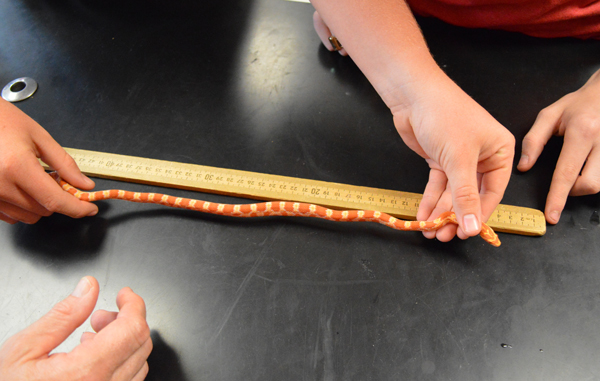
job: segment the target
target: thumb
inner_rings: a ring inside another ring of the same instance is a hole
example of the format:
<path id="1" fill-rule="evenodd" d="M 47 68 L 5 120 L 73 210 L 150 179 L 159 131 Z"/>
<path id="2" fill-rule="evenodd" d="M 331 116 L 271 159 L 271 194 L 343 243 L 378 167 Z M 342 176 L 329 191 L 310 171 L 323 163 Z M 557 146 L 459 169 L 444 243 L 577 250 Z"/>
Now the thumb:
<path id="1" fill-rule="evenodd" d="M 21 333 L 21 343 L 26 343 L 26 348 L 22 349 L 27 351 L 26 356 L 30 358 L 37 358 L 45 356 L 60 344 L 77 328 L 82 325 L 92 312 L 98 299 L 99 288 L 97 280 L 89 275 L 80 280 L 77 286 L 71 295 L 57 304 L 45 315 Z"/>
<path id="2" fill-rule="evenodd" d="M 455 164 L 456 168 L 450 168 L 446 171 L 451 190 L 453 207 L 456 214 L 460 229 L 468 236 L 474 236 L 480 233 L 481 227 L 481 205 L 477 177 L 477 163 L 465 160 L 461 160 Z"/>

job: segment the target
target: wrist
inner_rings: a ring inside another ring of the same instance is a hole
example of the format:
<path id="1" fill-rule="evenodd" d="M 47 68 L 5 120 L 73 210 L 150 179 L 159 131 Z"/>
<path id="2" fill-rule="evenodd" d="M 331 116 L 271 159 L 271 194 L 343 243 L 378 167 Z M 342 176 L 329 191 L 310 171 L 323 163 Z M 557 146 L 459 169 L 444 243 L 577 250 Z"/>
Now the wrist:
<path id="1" fill-rule="evenodd" d="M 414 107 L 417 102 L 425 100 L 431 97 L 439 96 L 440 93 L 451 92 L 458 87 L 433 61 L 433 64 L 424 64 L 414 70 L 409 70 L 404 74 L 398 74 L 388 78 L 388 80 L 374 85 L 376 90 L 390 110 L 394 115 L 398 111 Z"/>

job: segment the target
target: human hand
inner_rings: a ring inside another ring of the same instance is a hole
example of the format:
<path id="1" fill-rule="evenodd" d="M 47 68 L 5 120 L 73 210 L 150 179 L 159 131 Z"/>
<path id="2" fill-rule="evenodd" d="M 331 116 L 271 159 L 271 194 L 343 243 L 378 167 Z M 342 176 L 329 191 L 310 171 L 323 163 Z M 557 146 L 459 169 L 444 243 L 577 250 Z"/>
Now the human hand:
<path id="1" fill-rule="evenodd" d="M 145 319 L 146 313 L 144 301 L 129 288 L 122 289 L 117 296 L 118 313 L 99 310 L 92 315 L 91 324 L 96 333 L 84 333 L 78 346 L 69 353 L 48 354 L 55 348 L 86 320 L 93 310 L 97 300 L 99 291 L 98 282 L 92 277 L 84 277 L 71 295 L 59 303 L 48 313 L 32 325 L 8 339 L 0 349 L 0 379 L 13 381 L 24 380 L 30 381 L 41 380 L 53 381 L 64 380 L 143 380 L 148 372 L 147 359 L 152 349 L 150 331 Z"/>
<path id="2" fill-rule="evenodd" d="M 549 192 L 546 200 L 545 213 L 546 219 L 549 223 L 556 224 L 559 220 L 569 195 L 576 196 L 600 193 L 600 69 L 578 90 L 563 97 L 556 102 L 541 111 L 529 132 L 524 136 L 521 159 L 517 167 L 520 171 L 527 171 L 532 168 L 542 152 L 545 145 L 552 135 L 564 136 L 564 143 L 553 175 Z"/>
<path id="3" fill-rule="evenodd" d="M 418 213 L 417 219 L 433 219 L 442 212 L 452 210 L 457 214 L 459 228 L 448 225 L 434 233 L 424 233 L 428 237 L 447 241 L 457 234 L 463 239 L 478 234 L 483 221 L 487 220 L 501 200 L 510 177 L 514 152 L 514 137 L 490 115 L 467 95 L 443 73 L 431 55 L 408 5 L 403 1 L 366 2 L 361 0 L 310 0 L 319 14 L 314 15 L 315 29 L 328 50 L 328 38 L 332 31 L 392 112 L 396 128 L 407 145 L 429 162 L 431 173 Z"/>
<path id="4" fill-rule="evenodd" d="M 487 220 L 500 202 L 510 178 L 515 142 L 513 135 L 441 72 L 430 74 L 428 81 L 419 81 L 411 91 L 402 90 L 401 102 L 391 105 L 395 125 L 405 143 L 429 163 L 430 174 L 417 215 L 417 220 L 432 220 L 444 211 L 454 210 L 460 226 L 448 225 L 436 232 L 424 232 L 425 237 L 447 242 L 457 235 L 462 239 L 479 234 L 482 222 Z"/>
<path id="5" fill-rule="evenodd" d="M 42 127 L 12 104 L 0 99 L 0 220 L 13 224 L 19 221 L 27 223 L 35 223 L 42 217 L 56 212 L 76 218 L 97 214 L 98 208 L 94 204 L 81 201 L 64 192 L 52 178 L 45 173 L 38 161 L 38 157 L 59 173 L 61 177 L 75 186 L 86 190 L 94 188 L 94 183 L 80 172 L 75 162 Z"/>

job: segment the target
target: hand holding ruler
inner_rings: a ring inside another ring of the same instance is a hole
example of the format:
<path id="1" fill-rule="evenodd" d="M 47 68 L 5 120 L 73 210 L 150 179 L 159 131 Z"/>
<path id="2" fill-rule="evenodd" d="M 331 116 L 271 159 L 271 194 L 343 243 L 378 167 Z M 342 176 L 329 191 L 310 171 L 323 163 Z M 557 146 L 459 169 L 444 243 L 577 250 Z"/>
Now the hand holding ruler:
<path id="1" fill-rule="evenodd" d="M 276 200 L 302 202 L 316 204 L 333 209 L 360 209 L 381 211 L 398 218 L 411 220 L 415 219 L 422 194 L 358 186 L 267 174 L 167 161 L 93 151 L 65 148 L 77 163 L 81 171 L 90 177 L 97 177 L 190 190 L 261 200 Z M 529 208 L 500 204 L 486 223 L 496 231 L 516 234 L 540 236 L 546 233 L 545 217 L 541 211 Z"/>

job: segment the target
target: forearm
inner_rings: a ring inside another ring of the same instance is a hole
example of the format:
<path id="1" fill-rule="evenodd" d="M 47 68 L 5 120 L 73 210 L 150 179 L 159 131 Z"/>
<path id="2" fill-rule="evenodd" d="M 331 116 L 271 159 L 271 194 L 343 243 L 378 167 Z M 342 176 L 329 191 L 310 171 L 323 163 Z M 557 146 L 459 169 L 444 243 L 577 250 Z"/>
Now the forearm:
<path id="1" fill-rule="evenodd" d="M 391 107 L 401 102 L 403 97 L 422 81 L 442 73 L 429 52 L 420 30 L 409 8 L 404 0 L 311 0 L 313 5 L 355 62 L 384 100 Z"/>

